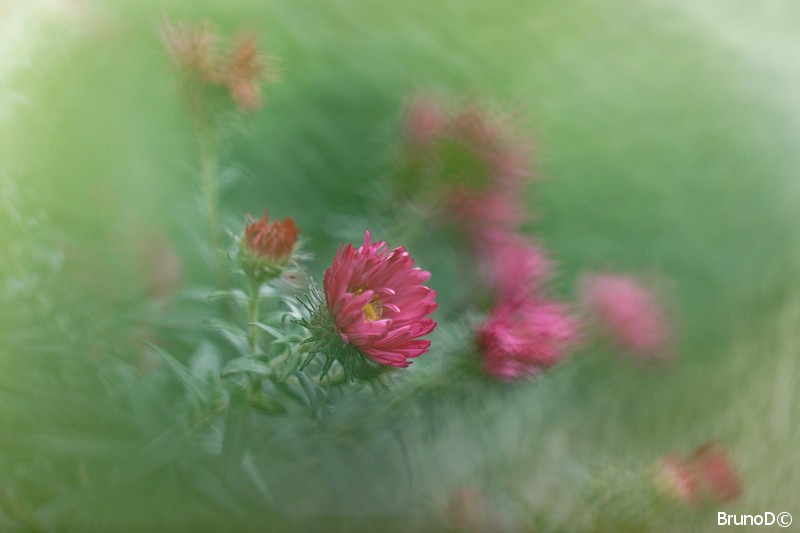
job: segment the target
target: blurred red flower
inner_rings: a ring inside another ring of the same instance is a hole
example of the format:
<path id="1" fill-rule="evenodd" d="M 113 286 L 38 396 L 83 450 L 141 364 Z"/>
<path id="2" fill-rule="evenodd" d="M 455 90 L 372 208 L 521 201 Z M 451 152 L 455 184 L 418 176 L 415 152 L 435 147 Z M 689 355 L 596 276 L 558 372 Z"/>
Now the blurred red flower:
<path id="1" fill-rule="evenodd" d="M 658 471 L 658 481 L 662 490 L 685 504 L 694 506 L 723 503 L 737 499 L 744 492 L 735 466 L 727 451 L 716 443 L 710 442 L 702 445 L 686 456 L 671 454 L 666 456 L 660 461 Z"/>

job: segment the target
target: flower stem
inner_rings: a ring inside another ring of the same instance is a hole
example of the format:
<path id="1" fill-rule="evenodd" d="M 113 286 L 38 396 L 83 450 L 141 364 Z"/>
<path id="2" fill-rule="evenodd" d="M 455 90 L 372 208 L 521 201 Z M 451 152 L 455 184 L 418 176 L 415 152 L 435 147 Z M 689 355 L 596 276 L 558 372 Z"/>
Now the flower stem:
<path id="1" fill-rule="evenodd" d="M 213 272 L 218 281 L 220 288 L 225 289 L 228 285 L 220 258 L 220 245 L 219 186 L 218 182 L 219 160 L 218 146 L 213 132 L 206 129 L 205 131 L 201 130 L 199 134 L 200 154 L 201 187 L 205 210 L 209 246 L 211 255 L 210 259 Z"/>
<path id="2" fill-rule="evenodd" d="M 259 318 L 260 298 L 260 294 L 261 282 L 251 278 L 252 279 L 248 279 L 249 289 L 249 293 L 247 311 L 247 318 L 249 325 L 247 338 L 251 356 L 257 355 L 259 329 L 256 324 Z"/>

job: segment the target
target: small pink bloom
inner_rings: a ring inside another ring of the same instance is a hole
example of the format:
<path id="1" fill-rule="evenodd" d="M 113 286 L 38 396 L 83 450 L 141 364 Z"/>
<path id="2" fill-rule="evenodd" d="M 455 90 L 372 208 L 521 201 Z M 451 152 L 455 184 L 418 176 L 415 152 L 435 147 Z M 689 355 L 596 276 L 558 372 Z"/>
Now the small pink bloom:
<path id="1" fill-rule="evenodd" d="M 483 353 L 484 368 L 487 373 L 501 380 L 514 380 L 537 374 L 542 370 L 551 367 L 563 358 L 569 345 L 576 337 L 576 325 L 564 305 L 556 302 L 527 300 L 519 302 L 503 302 L 496 307 L 488 319 L 477 331 L 477 342 Z"/>
<path id="2" fill-rule="evenodd" d="M 331 267 L 326 270 L 323 282 L 328 306 L 333 316 L 338 333 L 344 342 L 353 345 L 369 358 L 381 364 L 406 368 L 410 363 L 408 359 L 417 357 L 428 350 L 431 341 L 418 339 L 434 330 L 436 323 L 427 316 L 436 309 L 435 292 L 423 284 L 430 276 L 429 272 L 414 267 L 414 261 L 402 246 L 387 252 L 385 242 L 370 243 L 370 233 L 366 231 L 365 242 L 358 248 L 348 245 L 340 248 Z"/>
<path id="3" fill-rule="evenodd" d="M 537 293 L 545 279 L 551 274 L 552 265 L 542 248 L 517 234 L 500 230 L 502 231 L 485 231 L 479 234 L 479 241 L 477 245 L 477 251 L 497 301 L 515 302 L 527 299 Z"/>
<path id="4" fill-rule="evenodd" d="M 249 222 L 245 227 L 243 244 L 255 257 L 275 263 L 285 263 L 291 255 L 298 238 L 299 231 L 292 218 L 287 218 L 282 221 L 274 221 L 270 222 L 267 211 L 265 209 L 263 219 L 255 220 L 248 214 Z"/>
<path id="5" fill-rule="evenodd" d="M 583 305 L 609 337 L 611 341 L 619 347 L 642 357 L 656 357 L 665 353 L 671 342 L 672 330 L 666 309 L 661 304 L 655 291 L 630 277 L 610 274 L 587 276 L 583 281 Z"/>
<path id="6" fill-rule="evenodd" d="M 735 467 L 727 451 L 717 444 L 709 442 L 701 446 L 686 456 L 671 454 L 664 457 L 659 464 L 658 473 L 659 486 L 668 494 L 686 505 L 695 506 L 706 504 L 719 504 L 734 500 L 741 496 L 743 490 Z"/>
<path id="7" fill-rule="evenodd" d="M 405 131 L 408 154 L 413 160 L 423 156 L 419 163 L 449 192 L 463 188 L 475 194 L 493 193 L 518 194 L 524 185 L 533 175 L 530 169 L 531 165 L 530 142 L 518 134 L 511 120 L 494 115 L 476 103 L 464 106 L 454 112 L 447 109 L 436 99 L 420 96 L 413 100 L 406 113 Z"/>
<path id="8" fill-rule="evenodd" d="M 503 192 L 476 192 L 461 188 L 453 190 L 450 195 L 446 205 L 451 215 L 470 239 L 474 240 L 482 238 L 483 233 L 487 231 L 505 230 L 510 231 L 516 229 L 524 219 L 523 209 L 517 198 L 510 194 Z"/>
<path id="9" fill-rule="evenodd" d="M 529 179 L 533 177 L 530 167 L 531 157 L 529 148 L 530 143 L 517 137 L 508 120 L 490 114 L 485 110 L 473 104 L 464 108 L 454 116 L 451 122 L 452 136 L 483 162 L 489 174 L 489 182 L 492 187 L 509 192 L 519 192 L 520 187 Z"/>
<path id="10" fill-rule="evenodd" d="M 443 134 L 447 127 L 449 119 L 439 102 L 433 99 L 420 96 L 414 98 L 408 108 L 405 125 L 407 140 L 412 147 L 430 147 L 433 142 Z"/>

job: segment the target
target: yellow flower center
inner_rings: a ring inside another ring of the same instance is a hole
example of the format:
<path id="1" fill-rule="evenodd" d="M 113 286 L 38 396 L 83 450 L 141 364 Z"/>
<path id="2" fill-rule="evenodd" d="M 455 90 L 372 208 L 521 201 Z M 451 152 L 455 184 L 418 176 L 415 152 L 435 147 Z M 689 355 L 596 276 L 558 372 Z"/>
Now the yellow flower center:
<path id="1" fill-rule="evenodd" d="M 366 304 L 362 309 L 365 318 L 370 321 L 374 321 L 380 319 L 382 313 L 381 302 L 376 299 L 371 302 Z"/>
<path id="2" fill-rule="evenodd" d="M 372 321 L 379 320 L 382 315 L 382 308 L 381 301 L 376 298 L 372 298 L 374 299 L 362 307 L 363 315 L 366 320 Z M 358 289 L 354 294 L 359 295 L 364 292 L 364 289 Z"/>

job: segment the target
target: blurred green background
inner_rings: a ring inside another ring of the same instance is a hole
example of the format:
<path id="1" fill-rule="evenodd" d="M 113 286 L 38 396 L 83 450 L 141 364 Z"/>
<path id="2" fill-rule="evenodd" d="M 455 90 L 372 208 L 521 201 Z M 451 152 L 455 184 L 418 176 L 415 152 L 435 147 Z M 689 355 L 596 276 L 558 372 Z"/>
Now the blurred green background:
<path id="1" fill-rule="evenodd" d="M 384 528 L 437 531 L 449 490 L 462 485 L 481 486 L 508 530 L 713 530 L 716 513 L 700 513 L 676 525 L 673 513 L 637 510 L 636 494 L 652 463 L 671 450 L 687 451 L 711 438 L 727 445 L 739 467 L 746 495 L 718 509 L 733 512 L 789 511 L 800 520 L 800 404 L 798 250 L 800 83 L 800 8 L 791 1 L 530 2 L 521 0 L 372 2 L 367 0 L 227 2 L 46 0 L 0 3 L 0 204 L 3 284 L 0 332 L 1 527 L 10 530 L 46 526 L 73 531 L 133 527 L 145 515 L 168 530 L 259 530 L 258 497 L 235 513 L 209 519 L 200 499 L 180 498 L 160 476 L 142 490 L 140 511 L 113 479 L 92 482 L 80 462 L 109 454 L 114 439 L 138 438 L 126 415 L 138 403 L 91 375 L 95 350 L 131 364 L 142 327 L 153 326 L 158 341 L 177 352 L 191 350 L 203 317 L 190 299 L 192 288 L 208 286 L 212 277 L 197 240 L 204 237 L 197 201 L 197 154 L 192 125 L 156 31 L 161 20 L 211 21 L 227 36 L 242 25 L 258 30 L 263 48 L 278 59 L 282 81 L 266 86 L 266 109 L 240 123 L 222 157 L 222 205 L 226 228 L 238 232 L 246 213 L 295 217 L 314 257 L 309 270 L 318 280 L 341 242 L 358 242 L 375 213 L 396 218 L 397 205 L 376 205 L 372 192 L 401 136 L 402 108 L 416 90 L 431 90 L 457 101 L 474 96 L 517 115 L 538 141 L 539 172 L 547 178 L 528 191 L 535 218 L 526 229 L 540 237 L 560 266 L 553 292 L 570 299 L 581 271 L 607 269 L 671 280 L 681 335 L 678 359 L 668 369 L 642 369 L 589 346 L 574 361 L 533 384 L 488 397 L 483 417 L 469 416 L 452 404 L 435 440 L 411 437 L 406 462 L 395 457 L 350 470 L 339 464 L 342 501 L 288 505 L 315 529 L 372 529 L 375 514 Z M 142 272 L 131 260 L 138 235 L 164 235 L 176 248 L 183 270 L 184 299 L 160 316 L 142 312 Z M 453 252 L 448 234 L 435 230 L 406 243 L 440 295 L 439 322 L 455 321 L 469 290 L 458 283 L 464 257 Z M 126 392 L 135 396 L 162 385 L 136 383 Z M 314 492 L 296 478 L 293 499 Z M 433 339 L 449 342 L 446 328 Z"/>

